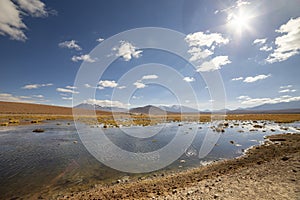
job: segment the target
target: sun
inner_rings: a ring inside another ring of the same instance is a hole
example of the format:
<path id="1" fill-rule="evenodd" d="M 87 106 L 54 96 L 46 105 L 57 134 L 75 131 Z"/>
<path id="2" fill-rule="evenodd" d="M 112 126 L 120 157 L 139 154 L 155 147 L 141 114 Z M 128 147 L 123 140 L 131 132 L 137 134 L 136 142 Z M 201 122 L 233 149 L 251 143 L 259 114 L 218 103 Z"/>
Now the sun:
<path id="1" fill-rule="evenodd" d="M 232 22 L 232 26 L 236 27 L 238 29 L 245 29 L 248 25 L 248 21 L 249 21 L 247 17 L 243 16 L 235 16 L 233 20 L 232 18 L 231 24 Z"/>
<path id="2" fill-rule="evenodd" d="M 249 31 L 251 28 L 250 24 L 251 22 L 251 16 L 244 12 L 241 12 L 237 14 L 232 13 L 229 15 L 227 20 L 230 31 L 232 31 L 237 34 L 241 34 L 245 31 Z"/>

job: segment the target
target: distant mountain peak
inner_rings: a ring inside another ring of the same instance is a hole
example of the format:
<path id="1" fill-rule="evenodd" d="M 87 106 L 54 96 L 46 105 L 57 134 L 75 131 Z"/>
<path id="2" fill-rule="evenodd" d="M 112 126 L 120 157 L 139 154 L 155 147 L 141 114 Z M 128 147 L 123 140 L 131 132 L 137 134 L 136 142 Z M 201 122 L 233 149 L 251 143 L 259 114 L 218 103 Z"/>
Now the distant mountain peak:
<path id="1" fill-rule="evenodd" d="M 79 108 L 89 110 L 95 110 L 111 112 L 113 111 L 114 112 L 127 112 L 128 110 L 124 108 L 115 107 L 103 106 L 96 104 L 86 103 L 82 103 L 78 105 L 73 108 Z"/>
<path id="2" fill-rule="evenodd" d="M 186 106 L 177 105 L 174 105 L 170 106 L 160 106 L 158 107 L 168 112 L 181 113 L 199 113 L 199 111 L 200 110 L 196 109 Z"/>
<path id="3" fill-rule="evenodd" d="M 147 114 L 162 115 L 166 114 L 166 111 L 158 107 L 151 105 L 145 105 L 147 106 L 133 108 L 128 111 L 131 113 L 136 113 Z"/>

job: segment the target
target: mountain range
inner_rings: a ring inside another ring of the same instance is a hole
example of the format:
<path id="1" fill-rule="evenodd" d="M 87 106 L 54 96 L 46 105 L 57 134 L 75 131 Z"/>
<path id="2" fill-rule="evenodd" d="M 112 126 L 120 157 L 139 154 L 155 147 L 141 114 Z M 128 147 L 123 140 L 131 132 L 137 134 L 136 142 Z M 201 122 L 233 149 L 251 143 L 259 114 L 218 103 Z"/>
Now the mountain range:
<path id="1" fill-rule="evenodd" d="M 83 103 L 82 103 L 78 105 L 73 108 L 77 108 L 89 110 L 96 110 L 110 112 L 128 112 L 128 110 L 124 108 L 114 107 L 103 106 L 95 104 Z"/>
<path id="2" fill-rule="evenodd" d="M 173 113 L 200 113 L 198 112 L 204 113 L 208 113 L 212 111 L 208 110 L 202 111 L 190 107 L 177 105 L 167 106 L 156 106 L 150 105 L 128 109 L 116 107 L 111 107 L 103 106 L 95 104 L 82 103 L 74 107 L 78 108 L 90 110 L 96 110 L 109 112 L 113 111 L 114 112 L 124 112 L 139 113 L 143 113 L 162 114 L 166 112 Z M 285 102 L 270 104 L 263 104 L 258 106 L 246 108 L 241 108 L 233 110 L 226 109 L 225 111 L 228 113 L 254 113 L 261 112 L 265 113 L 268 112 L 272 113 L 276 112 L 285 113 L 283 112 L 296 113 L 300 113 L 300 101 L 295 101 L 291 102 Z"/>

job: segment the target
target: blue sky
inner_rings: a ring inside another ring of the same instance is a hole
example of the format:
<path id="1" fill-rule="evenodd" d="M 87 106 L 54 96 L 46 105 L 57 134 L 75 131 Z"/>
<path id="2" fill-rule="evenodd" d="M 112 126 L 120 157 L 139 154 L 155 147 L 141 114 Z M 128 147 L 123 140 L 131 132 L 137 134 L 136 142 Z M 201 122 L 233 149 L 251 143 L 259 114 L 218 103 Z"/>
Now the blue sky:
<path id="1" fill-rule="evenodd" d="M 300 59 L 300 0 L 256 0 L 252 1 L 240 0 L 177 0 L 144 1 L 146 0 L 69 1 L 54 0 L 50 1 L 30 0 L 1 0 L 0 5 L 0 48 L 1 56 L 0 101 L 29 102 L 68 106 L 72 106 L 72 95 L 80 95 L 82 91 L 74 87 L 75 78 L 82 63 L 95 65 L 106 55 L 92 56 L 90 51 L 103 44 L 116 34 L 132 29 L 147 27 L 159 27 L 175 30 L 185 35 L 184 41 L 188 48 L 189 61 L 182 59 L 169 52 L 150 49 L 141 49 L 135 41 L 121 40 L 114 44 L 114 48 L 108 49 L 115 60 L 99 78 L 96 84 L 83 84 L 87 90 L 91 89 L 95 92 L 95 96 L 86 97 L 85 102 L 124 107 L 128 106 L 132 107 L 150 104 L 161 105 L 181 104 L 202 109 L 210 108 L 212 103 L 217 100 L 211 98 L 202 75 L 217 72 L 221 75 L 226 95 L 226 107 L 233 109 L 240 107 L 250 107 L 265 103 L 300 101 L 299 67 Z M 159 64 L 169 66 L 178 72 L 180 76 L 171 75 L 168 71 L 160 70 Z M 177 89 L 162 87 L 159 83 L 168 80 L 174 84 Z M 118 93 L 123 94 L 130 93 L 129 97 L 118 99 L 112 99 L 112 93 Z M 196 96 L 196 101 L 189 99 L 190 93 L 184 87 L 191 87 Z M 157 63 L 152 65 L 146 65 L 141 72 L 132 72 L 136 67 L 148 63 Z M 125 82 L 120 82 L 120 78 L 127 75 L 131 73 Z M 174 40 L 174 45 L 180 42 Z M 183 100 L 178 101 L 178 95 Z"/>

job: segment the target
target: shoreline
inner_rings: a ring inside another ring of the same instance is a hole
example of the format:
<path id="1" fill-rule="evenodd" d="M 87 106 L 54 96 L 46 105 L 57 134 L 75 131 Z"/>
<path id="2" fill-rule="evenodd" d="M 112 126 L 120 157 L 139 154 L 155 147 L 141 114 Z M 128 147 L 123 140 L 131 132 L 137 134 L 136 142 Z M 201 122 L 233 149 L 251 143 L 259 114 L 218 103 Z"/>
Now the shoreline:
<path id="1" fill-rule="evenodd" d="M 87 115 L 75 116 L 71 115 L 49 114 L 8 114 L 0 113 L 0 126 L 15 126 L 35 124 L 39 124 L 43 123 L 47 121 L 56 120 L 72 120 L 70 121 L 78 120 L 84 123 L 91 125 L 97 125 L 102 124 L 108 127 L 131 126 L 131 125 L 142 126 L 150 126 L 162 123 L 178 122 L 179 123 L 189 122 L 208 123 L 206 122 L 221 121 L 227 122 L 230 121 L 253 121 L 251 122 L 260 121 L 269 121 L 280 124 L 285 123 L 291 123 L 300 121 L 300 114 L 229 114 L 224 116 L 222 115 L 210 115 L 205 114 L 195 118 L 195 115 L 181 114 L 171 115 L 167 115 L 166 119 L 162 121 L 162 116 L 156 115 L 150 116 L 146 115 L 138 116 L 131 116 L 127 114 L 121 113 L 113 115 L 105 115 L 97 114 L 97 119 L 92 115 Z M 118 118 L 122 118 L 121 122 Z"/>
<path id="2" fill-rule="evenodd" d="M 124 183 L 119 183 L 108 185 L 99 185 L 89 190 L 65 194 L 61 196 L 56 196 L 56 199 L 128 199 L 215 199 L 235 199 L 242 198 L 251 199 L 254 197 L 263 199 L 267 198 L 284 199 L 282 198 L 296 199 L 300 194 L 300 189 L 296 187 L 300 184 L 300 134 L 282 134 L 267 136 L 268 140 L 264 144 L 257 146 L 253 146 L 246 151 L 244 156 L 228 160 L 221 160 L 208 165 L 173 174 L 161 173 L 156 177 L 147 178 L 143 180 L 136 180 L 134 179 Z M 276 179 L 275 183 L 272 179 Z"/>

